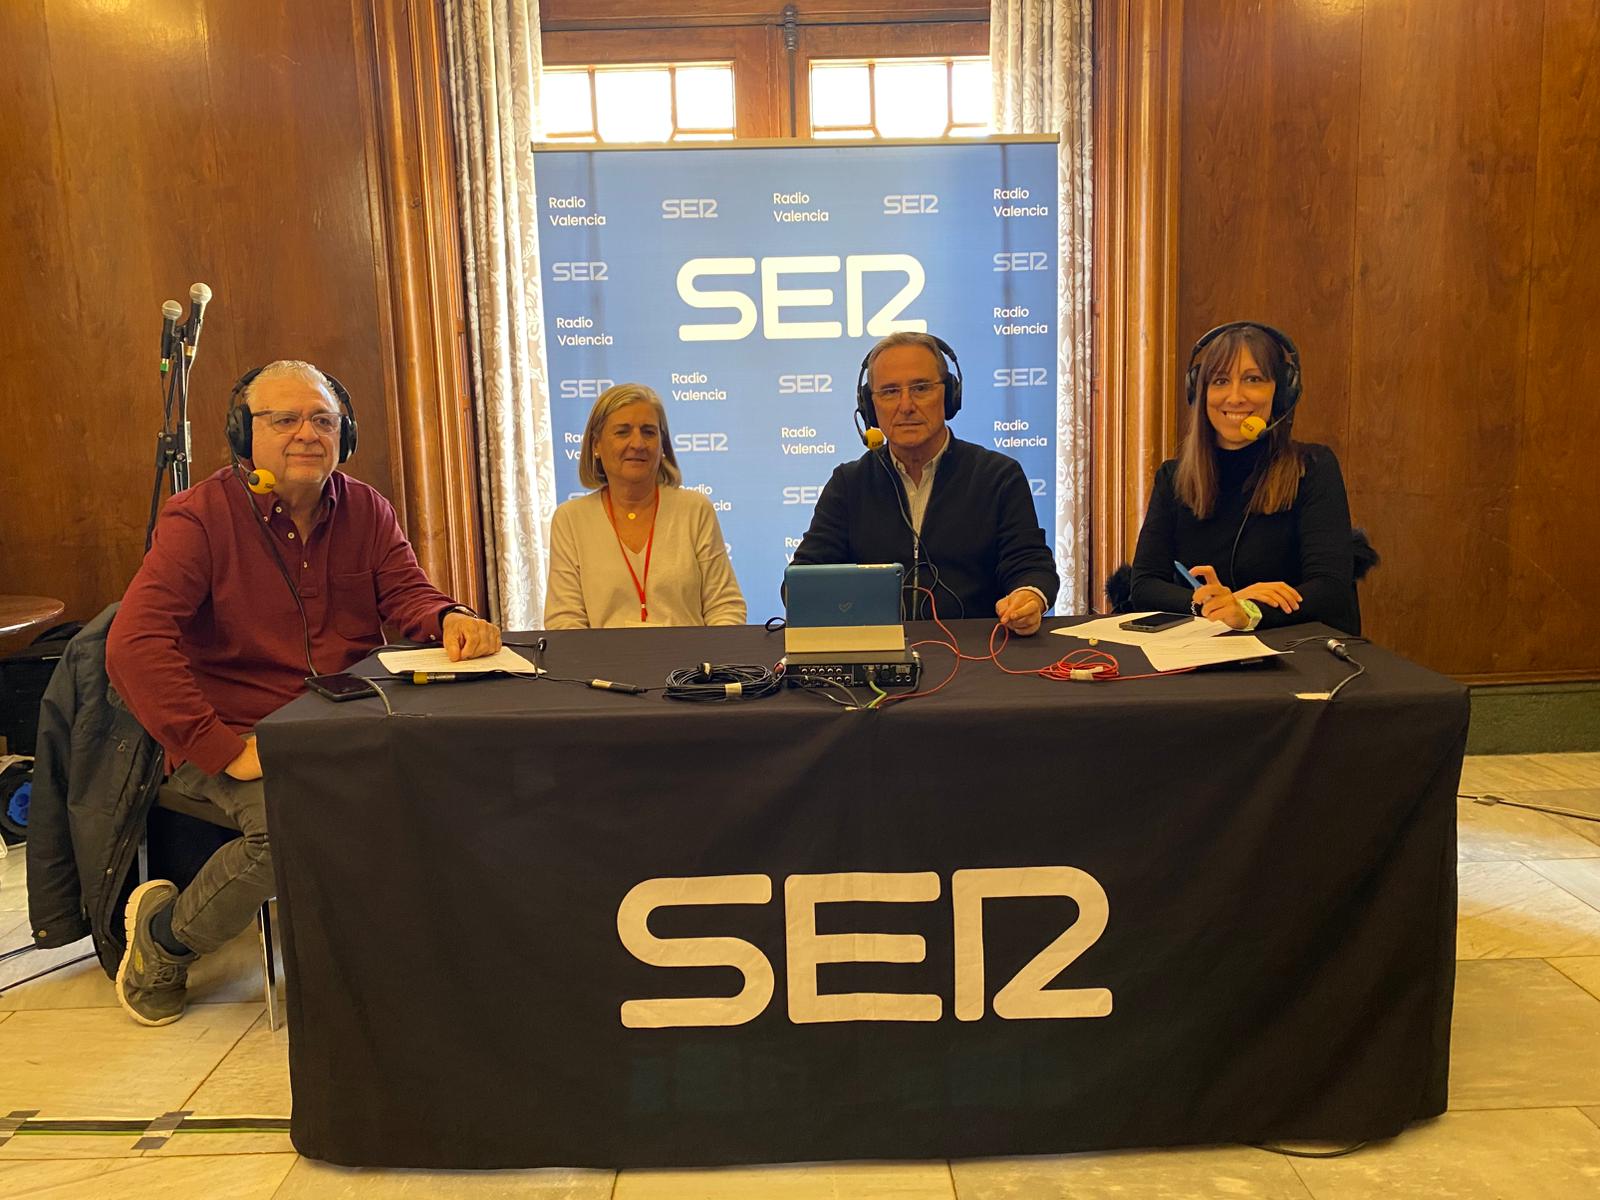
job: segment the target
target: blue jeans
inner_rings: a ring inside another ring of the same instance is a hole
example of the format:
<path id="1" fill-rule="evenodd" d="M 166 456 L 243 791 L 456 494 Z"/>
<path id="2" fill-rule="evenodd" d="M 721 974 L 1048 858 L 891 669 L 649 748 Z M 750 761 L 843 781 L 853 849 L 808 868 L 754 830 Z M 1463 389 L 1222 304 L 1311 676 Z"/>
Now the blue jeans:
<path id="1" fill-rule="evenodd" d="M 276 887 L 268 837 L 262 780 L 240 782 L 224 774 L 208 775 L 189 762 L 175 770 L 167 783 L 189 796 L 212 804 L 241 829 L 241 836 L 220 846 L 176 900 L 171 923 L 174 935 L 196 953 L 207 954 L 221 947 L 249 925 L 260 905 L 273 895 Z"/>

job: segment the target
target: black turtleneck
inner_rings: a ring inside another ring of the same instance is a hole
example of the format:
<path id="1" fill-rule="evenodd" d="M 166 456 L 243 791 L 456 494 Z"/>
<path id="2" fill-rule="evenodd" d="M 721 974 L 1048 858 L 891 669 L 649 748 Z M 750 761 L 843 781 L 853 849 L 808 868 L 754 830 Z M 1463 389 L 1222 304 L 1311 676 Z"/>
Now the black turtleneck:
<path id="1" fill-rule="evenodd" d="M 1201 520 L 1175 493 L 1176 459 L 1165 462 L 1157 473 L 1133 563 L 1132 600 L 1135 610 L 1187 611 L 1192 592 L 1173 567 L 1174 559 L 1187 567 L 1210 564 L 1223 584 L 1236 589 L 1256 582 L 1286 582 L 1302 593 L 1302 606 L 1291 615 L 1262 602 L 1262 629 L 1317 620 L 1351 634 L 1359 634 L 1360 620 L 1352 573 L 1351 533 L 1347 499 L 1337 459 L 1328 446 L 1300 444 L 1306 468 L 1292 507 L 1280 513 L 1245 515 L 1267 444 L 1260 441 L 1237 451 L 1217 450 L 1218 492 L 1212 516 Z"/>

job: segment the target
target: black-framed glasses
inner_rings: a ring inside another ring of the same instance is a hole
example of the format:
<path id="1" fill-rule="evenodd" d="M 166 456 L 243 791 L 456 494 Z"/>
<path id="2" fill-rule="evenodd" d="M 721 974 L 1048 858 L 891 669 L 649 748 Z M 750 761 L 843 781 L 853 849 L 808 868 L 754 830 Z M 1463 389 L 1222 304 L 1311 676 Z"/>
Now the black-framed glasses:
<path id="1" fill-rule="evenodd" d="M 904 386 L 898 385 L 888 385 L 872 390 L 873 399 L 890 403 L 897 403 L 903 395 L 908 394 L 915 400 L 925 399 L 933 395 L 936 390 L 944 386 L 944 380 L 916 381 Z"/>
<path id="2" fill-rule="evenodd" d="M 281 435 L 291 435 L 297 432 L 305 421 L 309 421 L 314 431 L 320 436 L 334 436 L 341 430 L 341 414 L 325 411 L 306 414 L 284 410 L 263 410 L 251 413 L 254 419 L 265 421 L 272 432 Z"/>

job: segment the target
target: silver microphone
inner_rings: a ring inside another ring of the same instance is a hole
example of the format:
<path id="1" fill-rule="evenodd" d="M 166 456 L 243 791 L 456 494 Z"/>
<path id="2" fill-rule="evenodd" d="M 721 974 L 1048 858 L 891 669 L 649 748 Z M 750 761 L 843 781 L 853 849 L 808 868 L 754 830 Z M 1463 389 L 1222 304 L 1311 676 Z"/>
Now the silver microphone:
<path id="1" fill-rule="evenodd" d="M 203 322 L 205 309 L 212 297 L 212 290 L 204 282 L 197 282 L 191 286 L 190 292 L 191 308 L 183 333 L 186 355 L 192 359 L 195 355 Z"/>

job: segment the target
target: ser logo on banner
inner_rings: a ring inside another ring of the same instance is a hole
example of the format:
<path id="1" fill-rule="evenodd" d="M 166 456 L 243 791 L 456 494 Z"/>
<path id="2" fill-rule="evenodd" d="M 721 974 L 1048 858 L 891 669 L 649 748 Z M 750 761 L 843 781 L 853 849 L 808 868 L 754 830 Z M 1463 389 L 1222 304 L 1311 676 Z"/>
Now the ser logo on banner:
<path id="1" fill-rule="evenodd" d="M 984 940 L 985 920 L 997 919 L 986 903 L 1017 897 L 1066 897 L 1077 903 L 1077 918 L 995 993 L 994 1014 L 1005 1020 L 1094 1018 L 1112 1013 L 1113 993 L 1105 987 L 1048 988 L 1052 981 L 1100 939 L 1109 922 L 1109 903 L 1102 885 L 1085 871 L 1064 865 L 956 870 L 951 877 L 951 912 L 954 958 L 953 1011 L 957 1021 L 979 1021 L 987 1011 Z M 926 941 L 921 935 L 859 931 L 819 934 L 816 909 L 822 904 L 926 904 L 940 899 L 942 882 L 937 872 L 790 874 L 783 883 L 788 1018 L 795 1024 L 872 1021 L 934 1022 L 944 1015 L 943 995 L 911 992 L 823 993 L 818 988 L 818 967 L 842 963 L 920 963 L 926 960 Z M 629 890 L 617 910 L 617 930 L 623 946 L 641 963 L 662 968 L 734 967 L 744 979 L 740 992 L 731 996 L 628 999 L 620 1007 L 621 1024 L 629 1028 L 732 1026 L 748 1023 L 767 1009 L 776 989 L 772 963 L 759 947 L 736 937 L 659 938 L 648 930 L 649 916 L 659 908 L 690 905 L 765 905 L 773 899 L 773 882 L 766 874 L 647 879 Z"/>
<path id="2" fill-rule="evenodd" d="M 891 194 L 883 197 L 883 215 L 915 215 L 926 214 L 930 215 L 939 213 L 939 197 L 935 194 Z"/>
<path id="3" fill-rule="evenodd" d="M 728 435 L 724 432 L 695 432 L 673 434 L 673 447 L 676 453 L 681 454 L 705 452 L 726 452 L 729 448 Z"/>
<path id="4" fill-rule="evenodd" d="M 552 282 L 604 281 L 608 279 L 608 263 L 603 261 L 558 261 L 551 264 Z"/>
<path id="5" fill-rule="evenodd" d="M 596 399 L 615 383 L 607 378 L 577 378 L 560 380 L 559 394 L 562 399 Z"/>
<path id="6" fill-rule="evenodd" d="M 661 201 L 661 216 L 663 220 L 688 219 L 713 219 L 718 217 L 718 201 L 714 198 L 668 198 Z"/>
<path id="7" fill-rule="evenodd" d="M 993 272 L 1025 272 L 1044 271 L 1049 269 L 1049 254 L 1041 251 L 995 253 L 993 257 Z"/>
<path id="8" fill-rule="evenodd" d="M 809 374 L 783 374 L 778 377 L 778 393 L 782 395 L 803 394 L 832 394 L 832 374 L 822 373 Z"/>
<path id="9" fill-rule="evenodd" d="M 850 254 L 842 260 L 845 279 L 845 321 L 785 318 L 785 311 L 833 307 L 836 295 L 832 287 L 784 287 L 784 276 L 838 274 L 842 262 L 838 255 L 773 256 L 760 259 L 759 320 L 765 339 L 835 339 L 844 335 L 882 337 L 900 330 L 926 333 L 926 320 L 898 318 L 922 293 L 927 279 L 922 263 L 911 254 Z M 703 290 L 698 282 L 705 277 L 749 276 L 758 272 L 755 257 L 705 257 L 688 260 L 677 273 L 676 286 L 681 301 L 697 309 L 729 309 L 736 315 L 731 321 L 678 325 L 678 337 L 683 342 L 737 341 L 749 336 L 758 326 L 757 302 L 742 290 Z M 868 319 L 864 311 L 864 280 L 871 274 L 903 274 L 904 285 Z"/>
<path id="10" fill-rule="evenodd" d="M 994 387 L 999 388 L 1025 388 L 1046 386 L 1049 382 L 1049 374 L 1046 367 L 1017 367 L 1015 368 L 996 368 L 993 373 Z"/>

